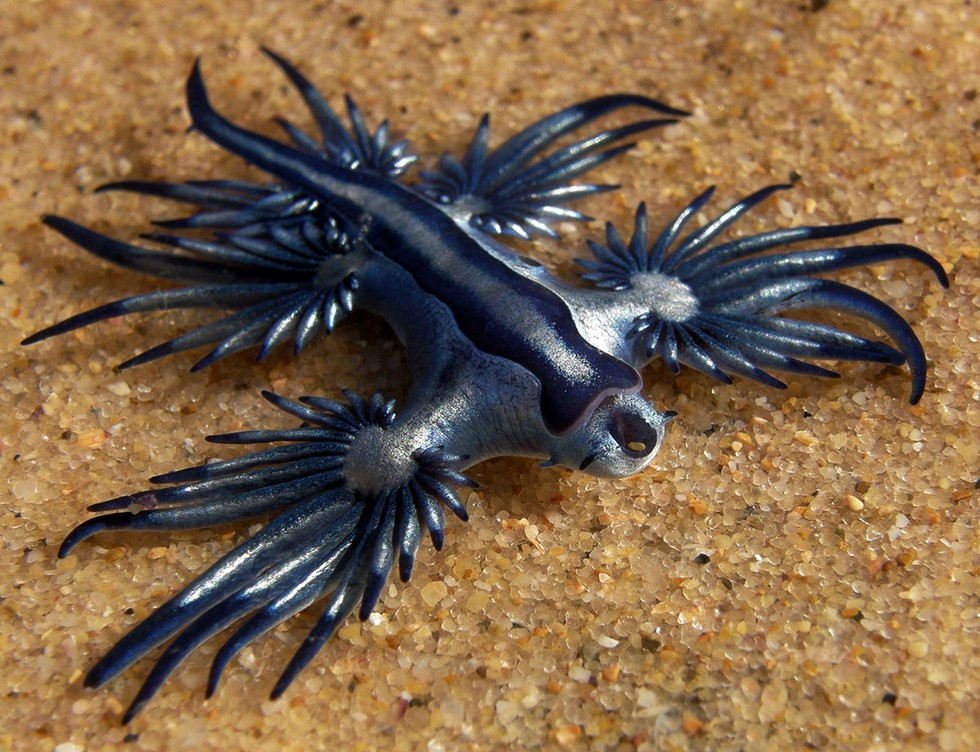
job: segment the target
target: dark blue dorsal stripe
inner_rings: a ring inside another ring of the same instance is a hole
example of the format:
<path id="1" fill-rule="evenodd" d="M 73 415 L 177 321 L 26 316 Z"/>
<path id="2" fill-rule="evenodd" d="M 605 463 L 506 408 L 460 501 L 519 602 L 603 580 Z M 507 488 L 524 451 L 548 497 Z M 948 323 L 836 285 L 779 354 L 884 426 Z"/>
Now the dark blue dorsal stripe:
<path id="1" fill-rule="evenodd" d="M 398 186 L 377 181 L 377 190 L 363 197 L 365 207 L 374 219 L 364 230 L 369 243 L 411 273 L 423 289 L 446 304 L 452 311 L 460 330 L 482 351 L 508 359 L 526 368 L 541 381 L 541 410 L 547 429 L 557 435 L 565 434 L 587 419 L 595 405 L 607 395 L 636 391 L 641 383 L 639 375 L 631 366 L 593 346 L 581 336 L 565 303 L 551 290 L 514 272 L 505 264 L 485 251 L 478 241 L 461 229 L 437 207 Z"/>
<path id="2" fill-rule="evenodd" d="M 636 391 L 641 384 L 639 374 L 629 365 L 594 347 L 580 335 L 566 305 L 554 293 L 514 272 L 492 256 L 440 209 L 398 183 L 341 167 L 232 124 L 212 108 L 196 65 L 187 84 L 188 104 L 194 127 L 214 142 L 286 182 L 305 189 L 319 197 L 352 226 L 359 227 L 374 248 L 410 272 L 425 290 L 450 307 L 461 330 L 480 350 L 509 359 L 527 369 L 540 380 L 542 415 L 547 429 L 558 436 L 571 431 L 587 419 L 595 405 L 606 395 Z"/>

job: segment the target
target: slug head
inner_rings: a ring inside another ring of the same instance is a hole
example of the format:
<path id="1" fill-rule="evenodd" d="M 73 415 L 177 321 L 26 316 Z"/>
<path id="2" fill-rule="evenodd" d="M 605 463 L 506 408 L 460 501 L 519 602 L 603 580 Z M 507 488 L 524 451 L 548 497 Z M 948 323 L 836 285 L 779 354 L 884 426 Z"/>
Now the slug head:
<path id="1" fill-rule="evenodd" d="M 675 414 L 671 411 L 660 413 L 638 394 L 617 394 L 603 400 L 584 424 L 569 434 L 556 440 L 552 455 L 553 462 L 577 468 L 599 477 L 624 477 L 637 473 L 647 466 L 659 450 L 667 425 Z"/>

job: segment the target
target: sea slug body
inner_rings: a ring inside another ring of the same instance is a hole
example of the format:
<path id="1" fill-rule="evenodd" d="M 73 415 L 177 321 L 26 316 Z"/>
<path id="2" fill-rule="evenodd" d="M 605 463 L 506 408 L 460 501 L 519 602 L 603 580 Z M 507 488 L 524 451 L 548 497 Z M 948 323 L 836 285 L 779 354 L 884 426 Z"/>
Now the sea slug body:
<path id="1" fill-rule="evenodd" d="M 645 469 L 658 451 L 673 413 L 659 411 L 642 396 L 641 368 L 660 357 L 675 374 L 683 364 L 726 383 L 737 375 L 782 388 L 773 371 L 836 377 L 813 360 L 862 360 L 910 367 L 913 404 L 925 389 L 926 359 L 917 335 L 896 311 L 868 293 L 819 275 L 847 268 L 903 259 L 926 265 L 946 287 L 947 275 L 934 257 L 908 244 L 870 244 L 787 251 L 799 242 L 847 237 L 898 221 L 889 219 L 775 230 L 724 240 L 720 236 L 741 216 L 786 185 L 767 186 L 696 229 L 686 229 L 711 199 L 712 188 L 697 197 L 660 233 L 651 233 L 644 204 L 638 207 L 628 239 L 609 223 L 603 242 L 590 242 L 592 258 L 580 260 L 587 287 L 562 281 L 497 238 L 557 237 L 555 223 L 590 219 L 568 205 L 613 186 L 572 181 L 630 148 L 632 136 L 675 122 L 687 113 L 641 95 L 617 94 L 586 100 L 546 117 L 491 149 L 488 116 L 483 116 L 463 157 L 443 155 L 435 168 L 405 179 L 415 160 L 406 141 L 392 141 L 386 121 L 371 133 L 354 101 L 346 99 L 348 126 L 299 70 L 274 53 L 266 52 L 300 93 L 320 131 L 316 138 L 281 120 L 288 144 L 239 128 L 212 108 L 197 65 L 186 84 L 193 129 L 272 176 L 272 183 L 214 180 L 177 183 L 121 182 L 101 189 L 132 191 L 194 206 L 194 212 L 144 236 L 163 250 L 126 244 L 54 215 L 44 223 L 97 257 L 179 285 L 122 299 L 69 318 L 26 339 L 26 345 L 119 315 L 177 308 L 209 308 L 228 312 L 122 363 L 123 369 L 189 349 L 210 347 L 194 371 L 240 350 L 257 348 L 259 359 L 290 341 L 296 353 L 358 308 L 384 317 L 409 351 L 412 382 L 404 403 L 344 391 L 342 400 L 310 395 L 295 401 L 265 392 L 270 403 L 303 422 L 297 428 L 249 430 L 210 438 L 219 443 L 272 445 L 240 456 L 153 477 L 156 487 L 93 505 L 97 515 L 76 527 L 62 544 L 61 557 L 90 536 L 108 531 L 187 529 L 252 519 L 267 520 L 260 531 L 225 556 L 121 639 L 87 674 L 87 685 L 100 687 L 163 643 L 167 644 L 123 718 L 126 723 L 143 708 L 178 664 L 204 641 L 229 629 L 214 661 L 206 692 L 211 695 L 230 660 L 251 641 L 318 600 L 323 612 L 272 691 L 278 697 L 352 611 L 369 616 L 394 568 L 408 581 L 423 534 L 442 547 L 446 509 L 464 521 L 468 515 L 457 488 L 476 485 L 463 472 L 494 455 L 522 455 L 602 476 L 627 476 Z M 866 320 L 885 333 L 891 344 L 783 312 L 828 309 Z M 654 114 L 559 146 L 558 141 L 626 107 Z"/>

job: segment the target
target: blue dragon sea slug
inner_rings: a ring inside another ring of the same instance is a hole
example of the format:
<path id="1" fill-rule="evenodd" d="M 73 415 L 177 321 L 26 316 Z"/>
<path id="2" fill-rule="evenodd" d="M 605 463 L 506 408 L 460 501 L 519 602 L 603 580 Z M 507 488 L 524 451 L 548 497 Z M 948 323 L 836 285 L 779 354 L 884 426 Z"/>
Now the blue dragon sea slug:
<path id="1" fill-rule="evenodd" d="M 386 318 L 411 355 L 412 383 L 403 404 L 344 391 L 344 401 L 314 395 L 294 401 L 266 392 L 269 402 L 303 422 L 296 429 L 244 431 L 210 438 L 219 443 L 272 445 L 240 456 L 151 478 L 156 487 L 93 505 L 96 516 L 75 527 L 61 546 L 61 557 L 91 535 L 118 530 L 176 530 L 258 519 L 267 523 L 126 635 L 87 673 L 86 685 L 100 687 L 163 643 L 167 644 L 123 718 L 126 723 L 145 705 L 185 656 L 216 633 L 226 632 L 206 686 L 210 696 L 230 659 L 253 639 L 318 601 L 323 612 L 272 690 L 278 697 L 352 611 L 367 618 L 397 562 L 400 579 L 408 581 L 423 534 L 442 547 L 446 509 L 464 521 L 468 514 L 456 489 L 476 485 L 462 473 L 472 465 L 498 455 L 525 455 L 602 476 L 627 476 L 646 468 L 661 445 L 672 413 L 659 411 L 642 396 L 640 368 L 659 357 L 676 373 L 683 364 L 727 383 L 736 375 L 783 387 L 772 371 L 837 377 L 814 360 L 863 360 L 910 367 L 913 404 L 925 390 L 926 361 L 919 339 L 897 311 L 867 293 L 817 274 L 903 258 L 923 264 L 947 287 L 945 270 L 928 253 L 905 244 L 844 245 L 813 250 L 785 250 L 798 242 L 846 237 L 899 221 L 889 219 L 775 230 L 724 241 L 721 236 L 738 218 L 786 185 L 765 187 L 694 230 L 686 229 L 711 198 L 711 188 L 696 198 L 660 233 L 651 233 L 642 203 L 628 240 L 610 223 L 603 242 L 589 242 L 594 257 L 580 261 L 588 287 L 566 283 L 497 239 L 555 235 L 555 222 L 589 219 L 568 205 L 614 186 L 570 182 L 630 148 L 629 138 L 687 114 L 645 96 L 618 94 L 582 101 L 543 119 L 491 149 L 486 115 L 461 158 L 443 154 L 436 167 L 408 183 L 404 174 L 416 160 L 405 141 L 392 141 L 386 121 L 371 133 L 354 101 L 346 99 L 348 125 L 303 75 L 282 58 L 267 52 L 304 99 L 320 132 L 316 138 L 281 120 L 288 144 L 236 127 L 212 108 L 197 65 L 187 81 L 187 99 L 194 130 L 272 176 L 272 183 L 214 180 L 179 183 L 120 182 L 101 189 L 133 191 L 191 205 L 194 212 L 144 236 L 162 251 L 126 244 L 54 215 L 43 222 L 97 257 L 179 285 L 103 305 L 33 334 L 25 345 L 120 315 L 177 308 L 214 308 L 227 312 L 122 364 L 124 368 L 189 349 L 210 348 L 194 371 L 243 349 L 258 348 L 258 358 L 291 341 L 295 353 L 357 308 Z M 869 321 L 888 337 L 890 344 L 783 312 L 830 309 Z M 624 107 L 654 114 L 558 147 L 555 142 Z"/>

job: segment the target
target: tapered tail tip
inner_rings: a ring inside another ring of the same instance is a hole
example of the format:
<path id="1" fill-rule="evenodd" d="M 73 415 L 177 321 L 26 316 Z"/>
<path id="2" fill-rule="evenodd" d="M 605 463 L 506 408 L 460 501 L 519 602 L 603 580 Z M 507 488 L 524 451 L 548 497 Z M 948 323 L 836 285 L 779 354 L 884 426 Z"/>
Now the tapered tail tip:
<path id="1" fill-rule="evenodd" d="M 207 91 L 201 70 L 201 61 L 198 57 L 194 62 L 186 84 L 186 94 L 188 109 L 192 122 L 192 128 L 198 127 L 200 119 L 208 114 L 211 110 Z"/>

